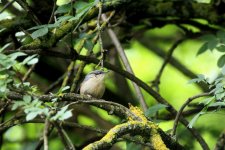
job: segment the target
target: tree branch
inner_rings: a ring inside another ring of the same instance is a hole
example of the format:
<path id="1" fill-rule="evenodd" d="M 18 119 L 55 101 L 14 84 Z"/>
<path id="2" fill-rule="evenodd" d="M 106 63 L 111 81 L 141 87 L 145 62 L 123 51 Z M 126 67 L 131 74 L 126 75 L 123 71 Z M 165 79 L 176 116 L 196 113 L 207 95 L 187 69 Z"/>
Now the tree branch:
<path id="1" fill-rule="evenodd" d="M 183 111 L 188 104 L 194 100 L 201 97 L 208 96 L 211 94 L 209 93 L 203 93 L 189 98 L 188 99 L 181 107 L 178 112 L 174 121 L 173 131 L 172 132 L 172 136 L 175 136 L 176 132 L 176 130 L 178 123 L 180 117 Z"/>
<path id="2" fill-rule="evenodd" d="M 129 62 L 125 53 L 120 42 L 119 41 L 115 33 L 112 29 L 108 28 L 107 31 L 113 43 L 114 44 L 119 55 L 122 60 L 123 63 L 127 71 L 131 73 L 131 74 L 135 74 L 134 73 Z M 132 83 L 137 94 L 138 99 L 140 102 L 141 106 L 144 111 L 146 111 L 148 107 L 147 106 L 146 101 L 145 103 L 144 97 L 139 86 L 134 82 L 132 82 Z M 106 19 L 106 15 L 104 13 L 102 16 L 103 21 L 107 20 Z"/>

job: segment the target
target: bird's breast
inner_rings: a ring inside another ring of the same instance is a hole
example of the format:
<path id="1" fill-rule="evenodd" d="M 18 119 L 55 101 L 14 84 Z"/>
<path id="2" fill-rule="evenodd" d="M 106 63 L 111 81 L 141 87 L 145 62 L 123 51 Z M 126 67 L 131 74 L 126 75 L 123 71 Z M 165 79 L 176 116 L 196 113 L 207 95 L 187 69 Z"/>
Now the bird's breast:
<path id="1" fill-rule="evenodd" d="M 94 77 L 92 78 L 87 81 L 83 83 L 82 83 L 80 91 L 81 94 L 87 94 L 93 96 L 91 97 L 100 98 L 103 96 L 105 89 L 104 81 L 102 80 L 98 80 L 98 79 Z"/>

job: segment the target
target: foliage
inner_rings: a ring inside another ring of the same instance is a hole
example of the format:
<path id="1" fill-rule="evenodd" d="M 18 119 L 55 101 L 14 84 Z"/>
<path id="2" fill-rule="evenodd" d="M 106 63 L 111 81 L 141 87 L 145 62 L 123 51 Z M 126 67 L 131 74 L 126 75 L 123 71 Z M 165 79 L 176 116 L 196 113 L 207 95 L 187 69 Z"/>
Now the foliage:
<path id="1" fill-rule="evenodd" d="M 213 95 L 209 97 L 204 99 L 199 103 L 204 105 L 204 106 L 201 112 L 200 112 L 193 118 L 189 124 L 189 127 L 192 128 L 194 124 L 201 115 L 206 114 L 206 113 L 208 108 L 213 107 L 217 108 L 214 110 L 217 111 L 221 110 L 221 108 L 225 106 L 225 75 L 224 73 L 222 77 L 218 77 L 213 83 L 209 83 L 207 77 L 206 79 L 204 75 L 198 75 L 198 78 L 194 79 L 193 79 L 190 81 L 191 83 L 196 82 L 203 82 L 209 85 L 210 92 L 208 92 L 212 94 Z M 210 112 L 207 113 L 208 115 Z M 213 112 L 211 112 L 211 113 L 215 113 Z"/>
<path id="2" fill-rule="evenodd" d="M 201 36 L 201 39 L 205 41 L 205 42 L 199 50 L 197 54 L 198 55 L 202 54 L 203 53 L 208 50 L 213 51 L 215 49 L 220 52 L 223 53 L 225 52 L 225 32 L 223 31 L 219 31 L 215 34 L 217 35 L 212 34 L 208 34 Z M 223 55 L 218 59 L 217 65 L 221 68 L 225 66 L 225 55 Z"/>

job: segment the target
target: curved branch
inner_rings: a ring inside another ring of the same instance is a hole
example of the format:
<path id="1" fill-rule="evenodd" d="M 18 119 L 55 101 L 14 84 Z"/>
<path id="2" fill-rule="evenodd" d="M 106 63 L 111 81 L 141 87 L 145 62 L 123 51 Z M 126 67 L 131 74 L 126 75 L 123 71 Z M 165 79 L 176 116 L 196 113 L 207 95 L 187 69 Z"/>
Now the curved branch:
<path id="1" fill-rule="evenodd" d="M 116 142 L 118 138 L 126 134 L 131 133 L 138 135 L 146 136 L 147 137 L 151 136 L 151 132 L 152 128 L 145 124 L 137 121 L 131 121 L 133 122 L 129 122 L 118 125 L 114 127 L 100 140 L 90 144 L 83 149 L 84 150 L 93 150 L 102 149 L 106 149 L 110 147 Z M 163 148 L 167 149 L 162 140 L 161 142 L 163 144 L 159 146 L 165 147 Z M 158 142 L 160 142 L 159 140 Z"/>
<path id="2" fill-rule="evenodd" d="M 172 136 L 175 136 L 176 132 L 176 130 L 178 123 L 180 117 L 184 109 L 189 103 L 198 98 L 205 96 L 209 96 L 211 94 L 209 93 L 203 93 L 189 98 L 188 99 L 181 107 L 178 112 L 174 121 L 173 131 L 172 132 Z"/>
<path id="3" fill-rule="evenodd" d="M 155 86 L 157 90 L 158 92 L 159 90 L 160 79 L 164 70 L 164 69 L 171 59 L 172 57 L 172 55 L 174 51 L 179 45 L 180 44 L 186 39 L 183 38 L 178 40 L 172 45 L 172 46 L 169 50 L 167 55 L 166 56 L 162 65 L 154 81 L 153 82 L 153 86 Z"/>

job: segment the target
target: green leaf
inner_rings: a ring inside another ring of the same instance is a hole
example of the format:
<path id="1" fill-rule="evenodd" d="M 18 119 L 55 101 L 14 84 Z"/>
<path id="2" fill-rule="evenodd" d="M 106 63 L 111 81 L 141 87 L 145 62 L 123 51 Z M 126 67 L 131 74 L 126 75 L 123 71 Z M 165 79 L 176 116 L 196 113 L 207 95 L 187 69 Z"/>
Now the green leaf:
<path id="1" fill-rule="evenodd" d="M 34 40 L 35 39 L 42 36 L 46 35 L 48 32 L 48 27 L 43 27 L 45 28 L 41 28 L 32 33 L 31 36 Z"/>
<path id="2" fill-rule="evenodd" d="M 38 114 L 39 116 L 39 112 L 37 110 L 36 112 L 32 112 L 28 113 L 26 117 L 26 121 L 28 121 L 33 120 Z"/>
<path id="3" fill-rule="evenodd" d="M 61 91 L 63 92 L 70 88 L 70 86 L 66 86 L 62 88 Z"/>
<path id="4" fill-rule="evenodd" d="M 220 32 L 219 30 L 216 34 L 219 39 L 225 39 L 225 31 L 220 30 Z"/>
<path id="5" fill-rule="evenodd" d="M 93 49 L 94 45 L 91 41 L 92 40 L 85 40 L 84 45 L 85 48 L 90 51 L 91 50 Z"/>
<path id="6" fill-rule="evenodd" d="M 214 100 L 214 97 L 210 97 L 208 98 L 207 98 L 200 102 L 201 103 L 205 105 L 207 105 L 212 101 Z"/>
<path id="7" fill-rule="evenodd" d="M 225 96 L 225 92 L 223 91 L 222 93 L 216 94 L 216 99 L 218 100 L 222 100 Z"/>
<path id="8" fill-rule="evenodd" d="M 189 128 L 192 128 L 195 123 L 199 117 L 205 113 L 206 112 L 199 112 L 198 114 L 194 116 L 194 117 L 190 122 L 188 125 Z"/>
<path id="9" fill-rule="evenodd" d="M 208 42 L 209 41 L 217 39 L 215 35 L 211 34 L 207 34 L 200 37 L 200 39 L 201 39 Z"/>
<path id="10" fill-rule="evenodd" d="M 218 67 L 221 68 L 225 65 L 225 54 L 221 56 L 217 62 Z"/>
<path id="11" fill-rule="evenodd" d="M 70 11 L 71 9 L 71 4 L 69 3 L 67 4 L 66 4 L 59 6 L 55 12 L 55 14 L 64 13 L 66 13 Z"/>
<path id="12" fill-rule="evenodd" d="M 188 84 L 193 83 L 200 82 L 205 80 L 205 76 L 201 74 L 199 74 L 196 76 L 198 77 L 187 82 L 190 83 Z"/>
<path id="13" fill-rule="evenodd" d="M 27 30 L 35 30 L 43 28 L 54 28 L 59 26 L 60 24 L 57 22 L 53 23 L 55 24 L 50 24 L 40 25 L 33 27 Z"/>
<path id="14" fill-rule="evenodd" d="M 217 47 L 218 41 L 217 39 L 213 39 L 209 41 L 208 42 L 208 49 L 212 50 L 211 51 Z"/>
<path id="15" fill-rule="evenodd" d="M 203 80 L 205 79 L 205 76 L 202 74 L 197 74 L 198 78 L 198 79 Z"/>
<path id="16" fill-rule="evenodd" d="M 35 54 L 30 56 L 29 56 L 24 59 L 22 63 L 23 65 L 28 64 L 28 62 L 32 60 L 32 58 L 33 60 L 35 56 L 36 58 L 37 54 Z"/>
<path id="17" fill-rule="evenodd" d="M 72 114 L 71 110 L 67 110 L 69 105 L 67 105 L 63 107 L 62 106 L 61 110 L 56 113 L 57 114 L 50 119 L 54 120 L 64 120 L 72 116 Z"/>
<path id="18" fill-rule="evenodd" d="M 62 121 L 67 119 L 71 117 L 72 117 L 72 113 L 71 110 L 69 110 L 65 112 L 59 117 L 59 121 L 60 120 Z"/>
<path id="19" fill-rule="evenodd" d="M 95 3 L 94 2 L 92 3 L 88 3 L 80 1 L 78 1 L 74 4 L 76 5 L 74 6 L 76 10 L 76 14 L 75 17 L 71 18 L 69 21 L 79 20 L 87 11 L 88 13 L 88 9 L 89 10 L 93 7 Z"/>
<path id="20" fill-rule="evenodd" d="M 26 65 L 32 65 L 37 63 L 38 62 L 38 58 L 34 58 L 32 59 L 26 63 L 28 64 Z"/>
<path id="21" fill-rule="evenodd" d="M 66 21 L 74 17 L 72 16 L 64 16 L 57 18 L 58 20 L 56 21 L 60 23 Z"/>
<path id="22" fill-rule="evenodd" d="M 1 52 L 7 48 L 7 47 L 11 45 L 11 43 L 9 43 L 5 44 L 1 49 L 0 47 L 0 52 Z"/>
<path id="23" fill-rule="evenodd" d="M 31 28 L 27 29 L 30 30 L 35 30 L 43 28 L 48 27 L 48 24 L 44 24 L 46 25 L 41 25 L 35 26 Z"/>
<path id="24" fill-rule="evenodd" d="M 90 7 L 91 4 L 92 6 L 92 3 L 89 3 L 81 1 L 77 1 L 74 6 L 75 10 L 76 8 L 76 13 L 79 13 L 85 9 L 85 8 Z"/>
<path id="25" fill-rule="evenodd" d="M 217 49 L 217 50 L 221 52 L 225 52 L 225 45 L 221 45 L 215 48 Z"/>
<path id="26" fill-rule="evenodd" d="M 25 102 L 23 101 L 15 101 L 12 106 L 11 110 L 15 110 L 19 107 L 25 105 Z"/>
<path id="27" fill-rule="evenodd" d="M 26 103 L 30 103 L 32 99 L 30 95 L 24 95 L 23 97 L 23 101 Z"/>
<path id="28" fill-rule="evenodd" d="M 225 74 L 225 65 L 223 66 L 221 71 L 224 76 Z"/>
<path id="29" fill-rule="evenodd" d="M 149 117 L 155 115 L 156 112 L 167 107 L 167 105 L 162 104 L 159 104 L 155 105 L 149 108 L 148 109 L 145 113 L 145 115 Z"/>
<path id="30" fill-rule="evenodd" d="M 11 60 L 14 60 L 21 56 L 25 56 L 28 55 L 22 52 L 17 52 L 13 53 L 7 56 L 10 57 Z"/>
<path id="31" fill-rule="evenodd" d="M 199 55 L 203 53 L 207 50 L 208 50 L 208 43 L 207 42 L 203 44 L 200 48 L 197 53 L 197 55 Z"/>
<path id="32" fill-rule="evenodd" d="M 225 106 L 225 102 L 215 102 L 215 103 L 208 105 L 212 107 Z"/>

